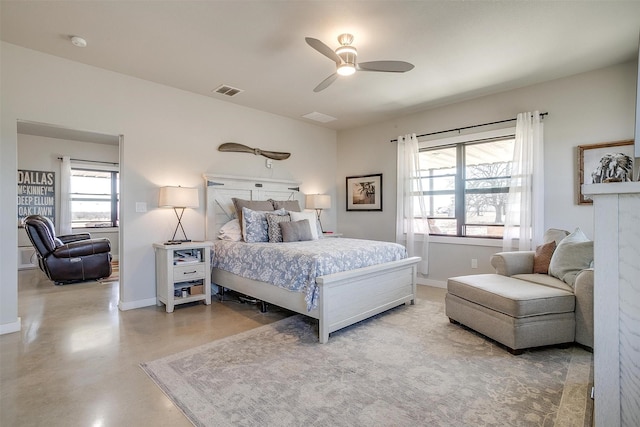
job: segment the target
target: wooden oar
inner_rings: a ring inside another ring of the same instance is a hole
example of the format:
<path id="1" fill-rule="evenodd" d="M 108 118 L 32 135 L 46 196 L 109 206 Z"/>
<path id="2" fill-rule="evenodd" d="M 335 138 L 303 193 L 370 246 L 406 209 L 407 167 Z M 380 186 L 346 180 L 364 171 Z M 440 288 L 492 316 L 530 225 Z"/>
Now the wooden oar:
<path id="1" fill-rule="evenodd" d="M 235 143 L 222 143 L 218 148 L 219 151 L 226 152 L 239 152 L 252 153 L 255 155 L 261 155 L 268 158 L 276 160 L 283 160 L 289 158 L 291 154 L 290 153 L 282 152 L 265 151 L 258 148 L 252 148 L 241 144 Z"/>

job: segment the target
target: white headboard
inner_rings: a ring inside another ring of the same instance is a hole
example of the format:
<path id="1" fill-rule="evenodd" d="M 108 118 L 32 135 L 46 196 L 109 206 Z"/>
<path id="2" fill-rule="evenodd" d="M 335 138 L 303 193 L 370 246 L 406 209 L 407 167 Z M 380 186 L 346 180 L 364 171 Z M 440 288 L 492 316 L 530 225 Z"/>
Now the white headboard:
<path id="1" fill-rule="evenodd" d="M 300 207 L 304 210 L 304 203 L 303 194 L 299 191 L 300 183 L 293 181 L 254 177 L 246 177 L 222 175 L 202 174 L 205 181 L 206 207 L 206 239 L 210 241 L 216 240 L 219 228 L 235 217 L 235 209 L 232 201 L 233 197 L 248 200 L 298 200 Z"/>

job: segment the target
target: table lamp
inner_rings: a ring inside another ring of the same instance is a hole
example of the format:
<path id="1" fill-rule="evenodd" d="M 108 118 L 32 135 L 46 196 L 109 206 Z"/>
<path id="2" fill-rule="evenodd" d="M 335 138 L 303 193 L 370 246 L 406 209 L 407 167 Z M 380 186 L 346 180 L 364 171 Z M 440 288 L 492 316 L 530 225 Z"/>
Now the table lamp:
<path id="1" fill-rule="evenodd" d="M 331 199 L 329 195 L 313 194 L 311 195 L 306 195 L 305 200 L 305 207 L 308 209 L 315 209 L 318 221 L 320 225 L 321 231 L 324 233 L 320 218 L 323 209 L 331 209 Z"/>
<path id="2" fill-rule="evenodd" d="M 178 220 L 172 239 L 165 243 L 170 244 L 178 244 L 184 242 L 190 242 L 191 240 L 187 238 L 185 231 L 181 223 L 181 221 L 185 208 L 199 208 L 198 188 L 189 188 L 177 186 L 166 186 L 160 188 L 159 197 L 159 207 L 172 207 Z M 184 236 L 184 240 L 175 240 L 178 228 L 182 229 L 182 232 Z M 177 212 L 180 208 L 180 213 Z"/>

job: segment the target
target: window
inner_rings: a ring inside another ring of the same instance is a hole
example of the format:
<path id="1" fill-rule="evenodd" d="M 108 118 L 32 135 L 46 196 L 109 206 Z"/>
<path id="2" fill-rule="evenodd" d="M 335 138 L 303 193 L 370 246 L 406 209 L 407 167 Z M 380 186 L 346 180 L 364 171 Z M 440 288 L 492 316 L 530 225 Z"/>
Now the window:
<path id="1" fill-rule="evenodd" d="M 71 215 L 73 228 L 84 227 L 94 228 L 99 227 L 117 227 L 119 223 L 119 196 L 118 191 L 119 185 L 119 172 L 115 170 L 104 170 L 110 168 L 101 168 L 101 170 L 72 167 L 70 188 L 71 198 Z"/>
<path id="2" fill-rule="evenodd" d="M 502 238 L 509 188 L 514 142 L 514 137 L 511 135 L 489 140 L 457 142 L 453 144 L 421 148 L 420 157 L 422 189 L 429 222 L 430 234 L 466 237 L 483 237 Z"/>

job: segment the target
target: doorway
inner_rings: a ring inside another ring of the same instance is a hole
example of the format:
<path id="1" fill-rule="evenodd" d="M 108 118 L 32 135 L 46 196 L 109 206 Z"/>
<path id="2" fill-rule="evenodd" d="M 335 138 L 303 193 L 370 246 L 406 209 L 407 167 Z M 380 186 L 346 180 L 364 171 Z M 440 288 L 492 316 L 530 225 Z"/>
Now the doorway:
<path id="1" fill-rule="evenodd" d="M 101 221 L 105 204 L 117 211 L 120 192 L 119 170 L 122 135 L 111 135 L 89 131 L 71 129 L 54 125 L 29 121 L 19 120 L 17 124 L 18 206 L 18 270 L 38 268 L 36 256 L 30 241 L 21 225 L 21 218 L 32 213 L 42 214 L 52 219 L 59 234 L 66 234 L 60 225 L 61 207 L 61 159 L 67 155 L 71 160 L 72 167 L 80 171 L 85 170 L 85 175 L 90 175 L 91 170 L 96 177 L 113 176 L 115 186 L 111 188 L 116 194 L 95 194 L 91 197 L 86 195 L 81 196 L 93 201 L 72 202 L 72 212 L 75 208 L 72 233 L 89 232 L 92 237 L 107 237 L 111 242 L 111 252 L 116 266 L 119 267 L 119 259 L 121 236 L 118 218 L 111 217 L 111 222 Z M 29 184 L 45 176 L 49 185 L 41 189 L 47 194 L 38 194 L 38 197 L 29 197 Z M 107 197 L 112 199 L 106 203 L 99 199 Z M 83 220 L 89 216 L 86 211 L 90 213 L 91 219 Z M 20 197 L 23 190 L 25 197 Z M 105 193 L 100 190 L 95 193 Z M 103 171 L 112 171 L 110 174 Z"/>

